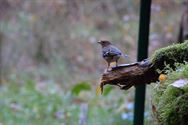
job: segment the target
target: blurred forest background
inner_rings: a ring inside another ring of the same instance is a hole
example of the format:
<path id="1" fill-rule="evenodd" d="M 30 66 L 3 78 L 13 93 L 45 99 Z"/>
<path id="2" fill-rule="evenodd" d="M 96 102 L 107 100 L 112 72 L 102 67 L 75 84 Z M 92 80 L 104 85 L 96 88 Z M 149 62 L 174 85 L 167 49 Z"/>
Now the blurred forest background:
<path id="1" fill-rule="evenodd" d="M 104 95 L 99 97 L 95 95 L 95 88 L 98 83 L 101 74 L 107 66 L 101 57 L 100 52 L 101 48 L 96 42 L 101 39 L 108 39 L 121 48 L 123 52 L 129 55 L 131 62 L 136 61 L 137 42 L 139 21 L 139 10 L 140 0 L 0 0 L 0 34 L 1 58 L 0 62 L 1 70 L 0 105 L 1 109 L 0 114 L 0 125 L 9 125 L 13 124 L 18 125 L 30 123 L 30 124 L 49 125 L 47 124 L 75 125 L 79 124 L 84 125 L 84 122 L 89 125 L 98 125 L 131 124 L 133 117 L 132 111 L 133 107 L 134 88 L 127 91 L 119 91 L 119 89 L 110 87 L 105 87 L 105 91 Z M 182 13 L 182 8 L 181 1 L 177 0 L 154 0 L 151 7 L 151 14 L 149 56 L 158 48 L 177 42 L 180 21 Z M 150 101 L 148 98 L 146 109 L 146 124 L 151 125 L 152 119 L 149 113 L 149 107 Z M 82 123 L 82 109 L 87 109 L 87 117 Z M 122 59 L 120 63 L 128 63 Z M 149 98 L 149 89 L 147 95 Z"/>

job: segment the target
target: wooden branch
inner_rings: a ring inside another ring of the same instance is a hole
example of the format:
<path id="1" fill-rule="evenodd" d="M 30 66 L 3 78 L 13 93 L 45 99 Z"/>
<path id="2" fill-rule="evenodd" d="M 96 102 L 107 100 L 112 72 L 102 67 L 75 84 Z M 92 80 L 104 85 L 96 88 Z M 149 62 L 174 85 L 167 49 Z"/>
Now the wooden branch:
<path id="1" fill-rule="evenodd" d="M 120 65 L 117 67 L 113 67 L 111 71 L 107 71 L 102 74 L 101 82 L 100 85 L 103 92 L 103 86 L 107 84 L 119 86 L 122 89 L 126 90 L 133 86 L 141 84 L 149 84 L 158 80 L 159 75 L 157 71 L 156 72 L 157 69 L 162 70 L 163 70 L 166 65 L 168 65 L 173 68 L 176 67 L 173 65 L 177 62 L 178 63 L 183 63 L 184 61 L 188 61 L 188 40 L 187 42 L 170 46 L 157 50 L 153 56 L 152 55 L 151 59 L 144 59 L 144 60 L 140 62 L 136 62 L 131 64 L 124 64 Z"/>

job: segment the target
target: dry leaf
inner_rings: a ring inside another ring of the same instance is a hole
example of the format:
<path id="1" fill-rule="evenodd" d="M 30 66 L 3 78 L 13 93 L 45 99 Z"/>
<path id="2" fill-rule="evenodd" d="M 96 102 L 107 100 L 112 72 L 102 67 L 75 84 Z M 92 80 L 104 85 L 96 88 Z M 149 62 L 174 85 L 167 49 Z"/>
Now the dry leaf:
<path id="1" fill-rule="evenodd" d="M 180 79 L 178 80 L 177 80 L 171 84 L 173 86 L 179 88 L 181 88 L 188 84 L 188 80 L 184 79 Z"/>
<path id="2" fill-rule="evenodd" d="M 101 86 L 98 85 L 96 88 L 96 95 L 98 95 L 102 94 L 102 91 Z"/>

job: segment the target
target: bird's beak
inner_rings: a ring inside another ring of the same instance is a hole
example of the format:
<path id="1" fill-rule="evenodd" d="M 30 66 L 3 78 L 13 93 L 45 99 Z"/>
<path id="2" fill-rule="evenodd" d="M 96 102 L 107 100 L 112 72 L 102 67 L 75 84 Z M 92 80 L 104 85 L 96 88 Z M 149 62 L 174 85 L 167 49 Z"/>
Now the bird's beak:
<path id="1" fill-rule="evenodd" d="M 101 41 L 97 41 L 97 43 L 101 44 Z"/>

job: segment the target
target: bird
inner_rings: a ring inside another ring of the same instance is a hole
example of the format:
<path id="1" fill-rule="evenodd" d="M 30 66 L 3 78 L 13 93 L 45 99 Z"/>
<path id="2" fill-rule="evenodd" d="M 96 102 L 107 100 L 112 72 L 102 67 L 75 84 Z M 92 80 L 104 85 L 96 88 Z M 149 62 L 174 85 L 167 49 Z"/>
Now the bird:
<path id="1" fill-rule="evenodd" d="M 106 60 L 107 64 L 107 71 L 109 71 L 110 65 L 113 61 L 114 62 L 116 63 L 116 68 L 118 65 L 118 61 L 120 57 L 128 57 L 128 56 L 122 53 L 121 50 L 111 43 L 110 41 L 106 40 L 101 40 L 97 42 L 102 46 L 102 57 Z"/>

